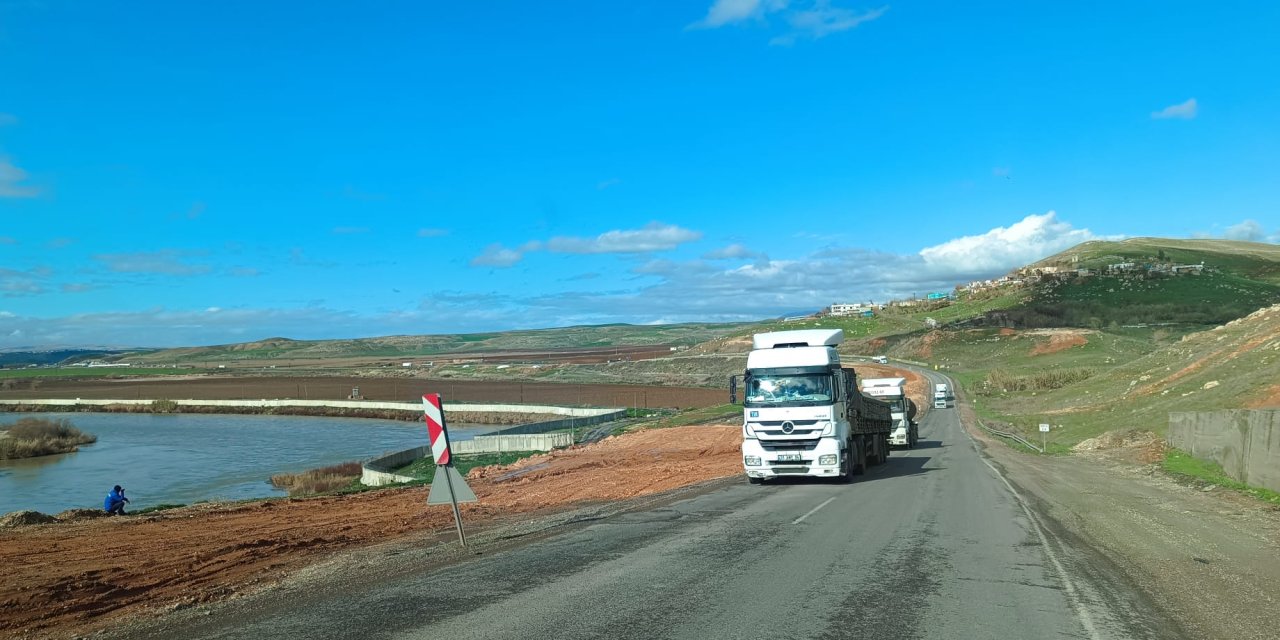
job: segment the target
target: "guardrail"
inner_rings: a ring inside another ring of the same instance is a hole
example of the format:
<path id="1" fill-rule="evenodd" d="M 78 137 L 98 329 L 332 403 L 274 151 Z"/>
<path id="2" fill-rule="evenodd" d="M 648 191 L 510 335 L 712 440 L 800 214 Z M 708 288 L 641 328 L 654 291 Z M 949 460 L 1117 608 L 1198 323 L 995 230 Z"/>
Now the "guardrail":
<path id="1" fill-rule="evenodd" d="M 1013 440 L 1039 453 L 1044 454 L 1044 449 L 1036 445 L 1016 434 L 992 429 L 983 424 L 980 420 L 975 420 L 979 427 L 991 434 Z"/>

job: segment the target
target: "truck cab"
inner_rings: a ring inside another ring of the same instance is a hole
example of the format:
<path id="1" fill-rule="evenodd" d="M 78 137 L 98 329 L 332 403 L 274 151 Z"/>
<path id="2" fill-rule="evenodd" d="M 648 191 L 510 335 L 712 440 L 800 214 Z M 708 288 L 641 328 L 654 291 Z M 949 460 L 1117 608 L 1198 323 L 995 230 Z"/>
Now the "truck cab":
<path id="1" fill-rule="evenodd" d="M 918 427 L 914 420 L 916 408 L 914 403 L 907 397 L 905 391 L 906 379 L 901 377 L 892 378 L 875 378 L 862 380 L 862 393 L 890 405 L 893 425 L 889 438 L 889 445 L 913 448 L 918 439 Z"/>

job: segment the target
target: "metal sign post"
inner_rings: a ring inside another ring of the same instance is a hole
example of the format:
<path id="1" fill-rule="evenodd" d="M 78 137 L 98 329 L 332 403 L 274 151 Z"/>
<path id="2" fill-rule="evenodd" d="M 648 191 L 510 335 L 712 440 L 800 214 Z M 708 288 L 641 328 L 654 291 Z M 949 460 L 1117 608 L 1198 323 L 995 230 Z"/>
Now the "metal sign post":
<path id="1" fill-rule="evenodd" d="M 448 441 L 447 430 L 440 394 L 423 394 L 424 419 L 427 425 L 432 454 L 437 465 L 436 478 L 443 474 L 445 480 L 443 484 L 433 481 L 427 502 L 429 504 L 451 504 L 459 540 L 463 547 L 467 546 L 458 503 L 463 502 L 474 502 L 478 499 L 452 464 L 451 452 Z"/>
<path id="2" fill-rule="evenodd" d="M 1050 429 L 1050 425 L 1042 423 L 1039 425 L 1039 429 L 1042 435 L 1042 453 L 1047 450 L 1047 434 Z"/>

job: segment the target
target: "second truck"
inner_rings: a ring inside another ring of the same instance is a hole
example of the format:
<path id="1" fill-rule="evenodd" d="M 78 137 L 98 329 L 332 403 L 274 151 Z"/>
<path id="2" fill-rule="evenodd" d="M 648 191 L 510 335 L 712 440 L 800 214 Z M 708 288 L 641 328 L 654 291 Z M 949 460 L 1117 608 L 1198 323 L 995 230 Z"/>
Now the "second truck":
<path id="1" fill-rule="evenodd" d="M 918 425 L 915 421 L 917 410 L 916 404 L 906 395 L 906 379 L 901 377 L 887 378 L 862 379 L 862 392 L 890 405 L 893 425 L 889 440 L 891 445 L 913 448 L 918 440 Z"/>
<path id="2" fill-rule="evenodd" d="M 871 465 L 885 462 L 889 453 L 889 437 L 893 422 L 889 404 L 868 397 L 859 390 L 854 370 L 842 368 L 836 348 L 843 340 L 843 330 L 801 330 L 755 334 L 744 377 L 744 416 L 742 454 L 745 472 L 752 483 L 785 476 L 827 477 L 848 481 Z"/>

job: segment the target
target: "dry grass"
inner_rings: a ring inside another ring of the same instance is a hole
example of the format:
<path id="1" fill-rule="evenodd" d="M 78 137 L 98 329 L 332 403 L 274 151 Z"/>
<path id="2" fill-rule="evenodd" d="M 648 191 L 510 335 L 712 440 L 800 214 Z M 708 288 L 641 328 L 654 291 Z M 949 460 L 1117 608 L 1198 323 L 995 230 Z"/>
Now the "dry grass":
<path id="1" fill-rule="evenodd" d="M 358 462 L 347 462 L 328 466 L 292 474 L 276 474 L 271 477 L 272 486 L 289 491 L 290 496 L 309 495 L 323 493 L 347 486 L 362 475 L 362 465 Z"/>
<path id="2" fill-rule="evenodd" d="M 74 427 L 70 421 L 65 419 L 55 420 L 26 417 L 2 428 L 6 437 L 0 438 L 0 459 L 17 459 L 72 452 L 80 445 L 96 442 L 96 436 L 85 433 Z"/>
<path id="3" fill-rule="evenodd" d="M 1024 391 L 1046 391 L 1061 388 L 1085 380 L 1094 375 L 1094 368 L 1078 368 L 1049 371 L 1021 376 L 1012 375 L 1001 369 L 995 369 L 989 372 L 982 387 L 977 392 L 984 395 Z"/>

